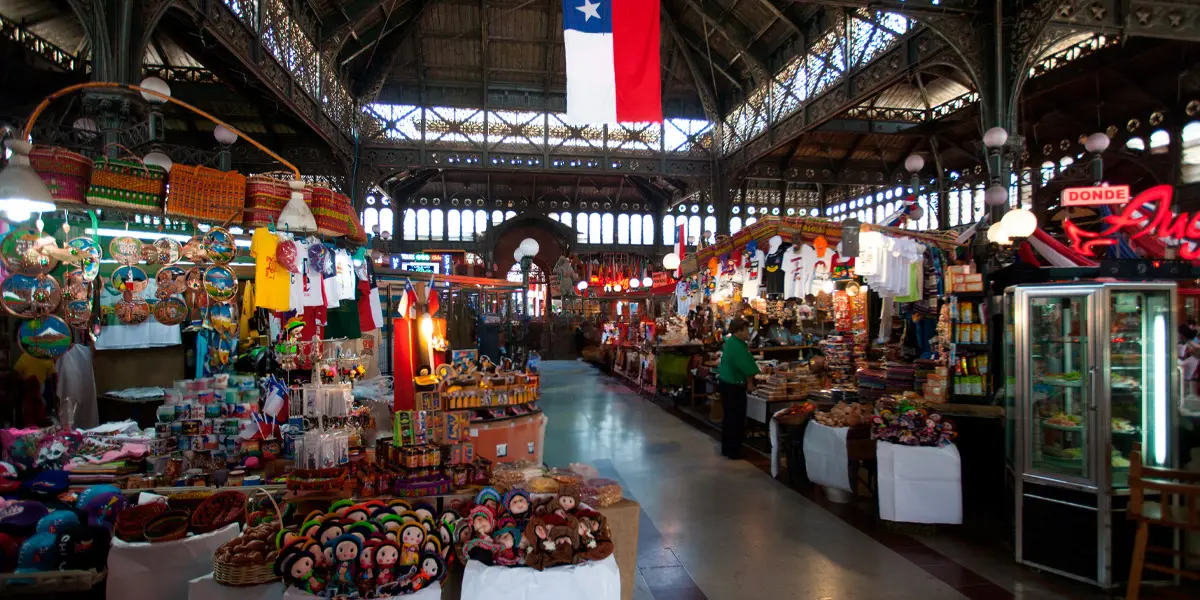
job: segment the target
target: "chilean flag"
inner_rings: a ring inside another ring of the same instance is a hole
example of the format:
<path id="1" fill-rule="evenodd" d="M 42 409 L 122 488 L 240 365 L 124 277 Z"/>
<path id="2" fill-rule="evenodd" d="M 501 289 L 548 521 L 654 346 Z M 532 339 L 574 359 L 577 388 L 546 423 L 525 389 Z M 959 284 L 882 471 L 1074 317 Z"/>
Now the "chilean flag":
<path id="1" fill-rule="evenodd" d="M 416 307 L 418 303 L 418 298 L 414 288 L 410 279 L 406 279 L 406 283 L 398 304 L 397 311 L 401 318 L 411 319 L 416 317 Z"/>
<path id="2" fill-rule="evenodd" d="M 662 122 L 660 56 L 660 0 L 564 0 L 564 37 L 567 84 L 567 118 L 575 124 L 605 124 L 623 122 Z"/>

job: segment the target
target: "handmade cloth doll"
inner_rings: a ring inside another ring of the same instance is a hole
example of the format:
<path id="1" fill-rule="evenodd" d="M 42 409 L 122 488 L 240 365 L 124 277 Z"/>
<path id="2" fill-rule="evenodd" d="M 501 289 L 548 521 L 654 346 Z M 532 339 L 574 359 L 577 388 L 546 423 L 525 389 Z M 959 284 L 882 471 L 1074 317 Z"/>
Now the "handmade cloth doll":
<path id="1" fill-rule="evenodd" d="M 476 497 L 475 502 L 476 506 L 486 506 L 495 514 L 499 509 L 502 503 L 502 498 L 498 491 L 494 488 L 489 486 L 482 489 Z"/>
<path id="2" fill-rule="evenodd" d="M 345 533 L 344 527 L 337 518 L 331 518 L 323 521 L 318 529 L 317 536 L 313 539 L 324 547 L 331 541 Z"/>
<path id="3" fill-rule="evenodd" d="M 383 541 L 379 538 L 371 538 L 364 542 L 359 558 L 359 567 L 357 579 L 357 585 L 360 597 L 366 598 L 376 588 L 375 575 L 374 553 Z"/>
<path id="4" fill-rule="evenodd" d="M 603 515 L 597 512 L 588 510 L 581 510 L 576 514 L 579 518 L 577 530 L 580 534 L 580 548 L 576 556 L 587 561 L 598 561 L 603 560 L 612 554 L 614 550 L 614 546 L 606 519 Z"/>
<path id="5" fill-rule="evenodd" d="M 393 540 L 381 541 L 374 554 L 375 572 L 375 579 L 376 585 L 381 587 L 393 583 L 396 579 L 396 569 L 400 554 L 400 548 Z"/>
<path id="6" fill-rule="evenodd" d="M 495 525 L 495 512 L 483 504 L 472 509 L 468 516 L 470 533 L 471 537 L 486 539 L 490 541 L 491 535 Z"/>
<path id="7" fill-rule="evenodd" d="M 578 498 L 572 493 L 561 494 L 555 498 L 552 507 L 552 512 L 557 515 L 564 518 L 568 516 L 573 515 L 579 506 Z"/>
<path id="8" fill-rule="evenodd" d="M 554 544 L 554 549 L 548 553 L 548 557 L 542 564 L 543 569 L 561 565 L 575 564 L 575 555 L 576 549 L 579 544 L 579 538 L 574 526 L 565 519 L 560 519 L 549 529 L 549 540 Z"/>
<path id="9" fill-rule="evenodd" d="M 556 548 L 550 537 L 551 526 L 546 521 L 544 516 L 535 516 L 531 518 L 526 527 L 523 544 L 527 544 L 523 560 L 524 564 L 537 570 L 542 570 L 549 557 L 550 553 Z"/>
<path id="10" fill-rule="evenodd" d="M 400 546 L 400 555 L 399 564 L 404 566 L 415 565 L 419 562 L 422 545 L 426 536 L 424 528 L 419 523 L 410 523 L 403 526 L 399 531 L 399 537 L 398 542 Z"/>
<path id="11" fill-rule="evenodd" d="M 528 493 L 526 491 L 518 489 L 512 489 L 505 495 L 503 503 L 509 514 L 515 521 L 517 527 L 522 528 L 531 515 L 530 509 L 531 509 Z"/>
<path id="12" fill-rule="evenodd" d="M 506 527 L 497 531 L 495 538 L 494 563 L 501 566 L 515 566 L 521 564 L 520 546 L 521 542 L 521 534 L 519 529 L 515 527 Z"/>
<path id="13" fill-rule="evenodd" d="M 435 534 L 427 535 L 422 546 L 422 553 L 432 553 L 441 556 L 442 554 L 442 546 L 440 538 Z"/>
<path id="14" fill-rule="evenodd" d="M 315 561 L 309 552 L 296 552 L 288 556 L 284 561 L 279 570 L 287 583 L 292 586 L 303 590 L 314 595 L 321 595 L 326 587 L 326 582 L 315 574 Z"/>
<path id="15" fill-rule="evenodd" d="M 399 593 L 405 595 L 417 592 L 441 580 L 445 573 L 445 565 L 439 556 L 432 554 L 423 554 L 420 560 L 419 567 L 399 584 Z"/>
<path id="16" fill-rule="evenodd" d="M 333 549 L 333 574 L 331 585 L 340 591 L 347 592 L 357 589 L 357 579 L 358 561 L 362 546 L 362 541 L 356 536 L 352 534 L 343 534 L 330 542 Z"/>

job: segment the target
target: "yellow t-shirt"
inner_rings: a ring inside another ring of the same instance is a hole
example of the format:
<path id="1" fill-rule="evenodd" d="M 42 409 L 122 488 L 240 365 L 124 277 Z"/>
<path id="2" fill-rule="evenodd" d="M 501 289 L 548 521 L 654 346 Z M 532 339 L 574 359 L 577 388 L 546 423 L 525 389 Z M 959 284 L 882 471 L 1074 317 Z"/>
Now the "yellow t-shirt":
<path id="1" fill-rule="evenodd" d="M 276 253 L 278 242 L 276 235 L 265 228 L 257 228 L 253 234 L 251 248 L 251 253 L 256 262 L 255 277 L 255 307 L 284 312 L 289 310 L 289 295 L 290 277 L 286 269 L 278 263 Z"/>

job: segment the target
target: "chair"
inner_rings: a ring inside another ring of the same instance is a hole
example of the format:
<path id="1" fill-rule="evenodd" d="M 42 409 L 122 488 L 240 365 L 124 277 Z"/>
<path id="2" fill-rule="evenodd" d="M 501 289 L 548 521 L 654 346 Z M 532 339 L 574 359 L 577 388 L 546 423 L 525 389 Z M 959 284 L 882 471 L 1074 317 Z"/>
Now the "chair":
<path id="1" fill-rule="evenodd" d="M 1137 522 L 1126 600 L 1138 600 L 1143 571 L 1145 569 L 1200 581 L 1200 573 L 1145 562 L 1146 552 L 1169 556 L 1181 560 L 1189 557 L 1188 553 L 1161 547 L 1148 545 L 1149 527 L 1153 525 L 1185 531 L 1200 532 L 1200 473 L 1143 466 L 1140 445 L 1136 443 L 1130 455 L 1130 469 L 1129 482 L 1131 494 L 1127 517 Z M 1158 497 L 1157 501 L 1146 501 L 1147 492 Z"/>

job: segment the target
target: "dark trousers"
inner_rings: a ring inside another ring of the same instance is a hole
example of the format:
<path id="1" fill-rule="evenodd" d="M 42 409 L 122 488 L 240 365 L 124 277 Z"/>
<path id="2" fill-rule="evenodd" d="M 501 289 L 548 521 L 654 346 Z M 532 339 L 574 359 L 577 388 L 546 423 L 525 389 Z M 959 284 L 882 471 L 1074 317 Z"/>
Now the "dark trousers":
<path id="1" fill-rule="evenodd" d="M 743 385 L 737 385 L 720 382 L 719 387 L 724 413 L 722 425 L 722 455 L 731 458 L 740 458 L 745 437 L 745 422 L 747 410 L 747 388 Z"/>

